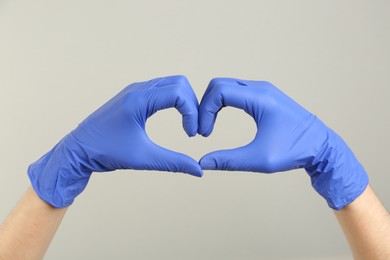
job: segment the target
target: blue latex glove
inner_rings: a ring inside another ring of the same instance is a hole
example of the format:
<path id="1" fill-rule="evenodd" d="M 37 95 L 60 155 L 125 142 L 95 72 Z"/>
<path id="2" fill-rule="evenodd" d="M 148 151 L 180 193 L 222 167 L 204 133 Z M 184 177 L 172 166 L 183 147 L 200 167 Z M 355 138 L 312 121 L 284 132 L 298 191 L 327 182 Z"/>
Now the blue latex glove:
<path id="1" fill-rule="evenodd" d="M 202 176 L 202 171 L 198 163 L 188 156 L 165 149 L 152 142 L 148 137 L 145 131 L 145 120 L 159 110 L 174 107 L 183 115 L 183 128 L 189 136 L 197 135 L 198 119 L 198 101 L 187 79 L 183 76 L 171 76 L 133 84 L 127 87 L 88 117 L 74 130 L 66 136 L 50 151 L 29 167 L 28 174 L 33 187 L 37 193 L 43 200 L 56 207 L 65 207 L 71 205 L 75 197 L 84 190 L 92 172 L 103 172 L 121 169 L 154 170 L 177 172 L 184 172 L 196 176 Z"/>
<path id="2" fill-rule="evenodd" d="M 227 78 L 218 78 L 211 81 L 202 99 L 199 109 L 199 122 L 198 133 L 204 136 L 210 136 L 218 113 L 224 106 L 230 106 L 242 109 L 254 118 L 258 129 L 255 139 L 249 144 L 240 148 L 213 152 L 206 155 L 200 160 L 201 169 L 263 172 L 270 173 L 299 168 L 305 168 L 311 178 L 312 184 L 318 193 L 325 198 L 331 208 L 338 210 L 350 203 L 364 191 L 368 183 L 368 178 L 366 172 L 343 140 L 315 116 L 302 107 L 274 86 L 267 82 L 242 80 Z"/>

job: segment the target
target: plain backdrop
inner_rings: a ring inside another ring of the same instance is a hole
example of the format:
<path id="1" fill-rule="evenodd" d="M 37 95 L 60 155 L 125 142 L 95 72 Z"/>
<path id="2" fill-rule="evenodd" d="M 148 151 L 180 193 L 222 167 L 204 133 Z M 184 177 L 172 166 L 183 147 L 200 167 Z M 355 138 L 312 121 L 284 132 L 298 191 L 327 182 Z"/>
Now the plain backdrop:
<path id="1" fill-rule="evenodd" d="M 4 220 L 28 187 L 27 167 L 50 149 L 88 115 L 130 83 L 173 74 L 186 74 L 200 100 L 211 78 L 221 76 L 270 81 L 325 122 L 345 139 L 369 174 L 371 185 L 386 207 L 390 209 L 389 135 L 390 129 L 390 2 L 386 0 L 270 1 L 251 0 L 231 1 L 222 0 L 108 1 L 64 0 L 0 1 L 0 221 Z M 47 254 L 46 259 L 333 259 L 351 259 L 348 247 L 332 211 L 314 190 L 304 169 L 271 175 L 239 172 L 205 172 L 203 179 L 177 173 L 133 171 L 93 174 L 87 189 L 79 196 L 69 210 Z M 157 144 L 187 154 L 198 160 L 202 155 L 213 150 L 241 146 L 251 141 L 256 131 L 254 121 L 242 111 L 226 107 L 220 113 L 213 134 L 208 138 L 199 137 L 188 138 L 182 128 L 179 113 L 172 109 L 157 112 L 147 123 L 147 133 Z"/>

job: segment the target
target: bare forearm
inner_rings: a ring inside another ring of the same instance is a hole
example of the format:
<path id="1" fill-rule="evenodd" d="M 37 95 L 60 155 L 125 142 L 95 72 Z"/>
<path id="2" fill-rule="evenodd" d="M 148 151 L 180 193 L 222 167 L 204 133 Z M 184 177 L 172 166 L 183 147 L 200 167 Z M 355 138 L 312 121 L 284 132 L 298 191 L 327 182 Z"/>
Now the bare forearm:
<path id="1" fill-rule="evenodd" d="M 33 189 L 29 187 L 22 199 L 14 210 L 10 214 L 5 221 L 0 227 L 0 259 L 42 259 L 67 209 L 65 208 L 55 208 L 39 198 Z"/>
<path id="2" fill-rule="evenodd" d="M 376 196 L 369 185 L 361 196 L 360 196 L 352 203 L 339 211 L 335 211 L 336 216 L 350 245 L 353 255 L 355 259 L 365 259 L 374 260 L 378 259 L 383 260 L 390 259 L 390 215 Z"/>

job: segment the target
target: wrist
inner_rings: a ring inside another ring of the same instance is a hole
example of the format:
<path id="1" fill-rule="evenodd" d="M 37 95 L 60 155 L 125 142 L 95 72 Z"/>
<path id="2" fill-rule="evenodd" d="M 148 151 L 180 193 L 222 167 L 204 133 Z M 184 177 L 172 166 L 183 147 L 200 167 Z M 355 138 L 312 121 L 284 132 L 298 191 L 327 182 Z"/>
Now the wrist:
<path id="1" fill-rule="evenodd" d="M 75 197 L 82 192 L 87 184 L 92 171 L 87 165 L 86 160 L 87 157 L 82 147 L 77 143 L 72 134 L 68 134 L 56 145 L 47 153 L 34 163 L 29 166 L 28 173 L 31 183 L 35 191 L 40 198 L 51 205 L 58 208 L 66 207 L 72 204 Z"/>
<path id="2" fill-rule="evenodd" d="M 323 197 L 324 197 L 330 207 L 336 210 L 339 210 L 352 202 L 364 191 L 368 184 L 368 177 L 364 169 L 348 146 L 339 135 L 329 128 L 325 126 L 327 130 L 326 138 L 321 147 L 318 153 L 314 156 L 309 165 L 305 168 L 309 175 L 310 175 L 313 188 Z"/>

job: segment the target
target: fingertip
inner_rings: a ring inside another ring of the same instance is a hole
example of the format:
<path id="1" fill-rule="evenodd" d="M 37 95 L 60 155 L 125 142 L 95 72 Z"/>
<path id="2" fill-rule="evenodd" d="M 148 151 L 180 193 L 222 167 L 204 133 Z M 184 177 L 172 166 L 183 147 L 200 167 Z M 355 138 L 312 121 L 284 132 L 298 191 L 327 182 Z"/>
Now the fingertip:
<path id="1" fill-rule="evenodd" d="M 199 134 L 205 137 L 209 136 L 212 133 L 217 116 L 218 112 L 222 108 L 222 104 L 220 99 L 213 96 L 213 98 L 208 98 L 203 100 L 200 105 L 199 108 L 199 114 L 198 118 L 199 126 L 198 125 L 199 130 Z"/>
<path id="2" fill-rule="evenodd" d="M 187 133 L 188 137 L 193 138 L 191 137 L 195 137 L 197 133 L 195 132 L 190 132 L 192 133 Z"/>
<path id="3" fill-rule="evenodd" d="M 194 94 L 189 96 L 187 95 L 188 93 L 185 94 L 180 96 L 180 94 L 178 97 L 175 106 L 177 109 L 182 115 L 182 125 L 186 133 L 189 137 L 195 136 L 197 134 L 198 130 L 198 103 L 196 97 L 194 97 Z"/>
<path id="4" fill-rule="evenodd" d="M 197 135 L 197 131 L 186 131 L 187 136 L 191 138 L 191 137 L 195 137 Z"/>
<path id="5" fill-rule="evenodd" d="M 203 133 L 204 135 L 204 133 L 200 127 L 198 127 L 197 132 L 199 135 L 204 136 Z"/>
<path id="6" fill-rule="evenodd" d="M 187 135 L 187 136 L 192 137 L 196 136 L 196 135 L 198 132 L 198 126 L 197 119 L 189 117 L 184 116 L 183 119 L 183 127 Z"/>
<path id="7" fill-rule="evenodd" d="M 209 137 L 211 133 L 212 132 L 209 133 L 205 132 L 201 134 L 203 137 Z"/>
<path id="8" fill-rule="evenodd" d="M 210 136 L 213 131 L 214 125 L 212 122 L 211 126 L 210 124 L 208 128 L 207 128 L 203 126 L 204 127 L 199 127 L 198 132 L 198 133 L 204 137 L 206 137 Z"/>
<path id="9" fill-rule="evenodd" d="M 191 175 L 199 178 L 203 177 L 203 171 L 199 165 L 199 169 L 198 170 L 193 172 Z"/>
<path id="10" fill-rule="evenodd" d="M 167 159 L 169 158 L 170 163 L 170 167 L 168 167 L 169 171 L 176 172 L 180 172 L 192 175 L 193 176 L 199 177 L 203 176 L 203 172 L 200 166 L 197 161 L 190 157 L 184 154 L 179 153 L 168 150 L 166 150 L 165 154 Z"/>
<path id="11" fill-rule="evenodd" d="M 196 177 L 202 177 L 203 175 L 203 171 L 199 164 L 195 162 L 193 162 L 195 163 L 190 165 L 192 166 L 187 166 L 183 171 L 183 172 Z"/>
<path id="12" fill-rule="evenodd" d="M 203 113 L 199 113 L 199 120 L 198 133 L 203 136 L 206 137 L 210 135 L 212 131 L 213 127 L 212 119 L 211 119 L 206 115 Z M 211 124 L 210 122 L 211 120 Z"/>

